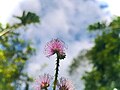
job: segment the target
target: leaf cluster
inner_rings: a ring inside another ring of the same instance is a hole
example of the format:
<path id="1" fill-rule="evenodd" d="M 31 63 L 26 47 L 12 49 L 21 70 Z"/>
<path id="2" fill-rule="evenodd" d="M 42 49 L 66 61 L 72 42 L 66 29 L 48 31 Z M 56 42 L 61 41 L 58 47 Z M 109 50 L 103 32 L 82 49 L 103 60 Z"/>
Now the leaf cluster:
<path id="1" fill-rule="evenodd" d="M 118 90 L 120 90 L 120 17 L 115 17 L 109 24 L 104 22 L 98 22 L 94 24 L 89 26 L 89 31 L 94 32 L 98 32 L 99 30 L 99 34 L 95 37 L 94 43 L 95 43 L 94 47 L 86 53 L 84 57 L 87 57 L 89 61 L 93 64 L 93 67 L 91 72 L 87 72 L 83 77 L 83 79 L 85 82 L 85 90 L 113 90 L 115 87 Z M 71 65 L 72 65 L 72 67 L 77 65 L 74 63 L 79 63 L 77 62 L 82 60 L 78 57 L 77 57 Z"/>
<path id="2" fill-rule="evenodd" d="M 5 35 L 11 30 L 14 30 L 18 28 L 27 24 L 36 23 L 40 22 L 39 21 L 39 19 L 37 15 L 33 13 L 29 12 L 26 15 L 24 11 L 22 17 L 19 17 L 19 18 L 21 21 L 21 23 L 16 23 L 12 26 L 9 25 L 11 24 L 8 24 L 3 28 L 2 24 L 0 24 L 0 31 L 4 34 L 1 34 L 0 39 L 0 70 L 0 90 L 15 90 L 21 86 L 21 84 L 25 83 L 27 86 L 28 88 L 28 83 L 32 81 L 32 79 L 25 73 L 23 71 L 25 67 L 26 62 L 34 53 L 35 55 L 35 49 L 32 45 L 32 42 L 28 41 L 26 41 L 22 38 L 18 37 L 21 35 L 19 33 L 13 32 L 12 31 L 9 35 Z M 3 32 L 7 30 L 9 31 L 5 32 Z"/>

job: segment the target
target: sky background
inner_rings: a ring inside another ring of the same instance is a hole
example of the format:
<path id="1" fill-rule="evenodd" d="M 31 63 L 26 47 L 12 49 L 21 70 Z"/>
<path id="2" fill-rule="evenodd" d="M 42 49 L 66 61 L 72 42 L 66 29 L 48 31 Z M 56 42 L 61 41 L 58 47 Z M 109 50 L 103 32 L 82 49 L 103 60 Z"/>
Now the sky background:
<path id="1" fill-rule="evenodd" d="M 34 56 L 27 62 L 25 71 L 29 73 L 30 76 L 36 77 L 44 73 L 50 73 L 52 76 L 54 72 L 55 60 L 56 56 L 53 56 L 49 58 L 45 57 L 44 51 L 44 47 L 47 42 L 54 38 L 59 38 L 65 42 L 68 48 L 66 51 L 67 56 L 64 61 L 63 59 L 60 63 L 60 76 L 63 76 L 71 79 L 76 87 L 76 90 L 83 90 L 84 87 L 83 82 L 76 78 L 76 76 L 71 78 L 67 73 L 68 67 L 74 57 L 76 57 L 82 49 L 89 49 L 94 45 L 93 40 L 94 36 L 92 34 L 88 33 L 87 29 L 88 25 L 89 25 L 97 21 L 105 20 L 109 21 L 111 16 L 116 15 L 120 15 L 119 7 L 119 0 L 58 0 L 9 0 L 9 4 L 7 2 L 8 0 L 0 0 L 0 20 L 4 25 L 6 22 L 10 22 L 14 23 L 16 21 L 13 19 L 11 19 L 12 15 L 21 15 L 23 10 L 30 11 L 35 13 L 40 16 L 41 20 L 41 23 L 34 26 L 35 25 L 30 25 L 27 29 L 26 33 L 22 33 L 21 37 L 22 36 L 25 39 L 33 41 L 34 45 L 37 49 L 36 56 Z M 81 78 L 82 75 L 85 70 L 90 70 L 90 67 L 86 61 L 83 66 L 81 66 L 79 74 Z M 23 32 L 22 29 L 20 32 Z M 77 82 L 78 83 L 80 84 L 78 86 Z"/>

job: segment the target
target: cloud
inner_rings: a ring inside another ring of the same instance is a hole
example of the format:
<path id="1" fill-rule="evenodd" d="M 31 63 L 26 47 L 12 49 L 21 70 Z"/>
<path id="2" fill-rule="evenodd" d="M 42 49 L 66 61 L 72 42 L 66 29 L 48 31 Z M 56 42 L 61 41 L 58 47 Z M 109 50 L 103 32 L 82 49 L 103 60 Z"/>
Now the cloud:
<path id="1" fill-rule="evenodd" d="M 75 58 L 80 51 L 80 50 L 85 49 L 90 49 L 93 45 L 93 43 L 89 42 L 92 40 L 87 36 L 89 35 L 87 31 L 87 26 L 92 23 L 100 20 L 104 19 L 105 14 L 101 9 L 97 3 L 90 0 L 91 1 L 79 0 L 60 0 L 58 3 L 58 0 L 27 0 L 23 2 L 22 2 L 19 7 L 17 11 L 28 10 L 30 10 L 36 12 L 41 18 L 41 24 L 36 26 L 37 27 L 31 26 L 30 26 L 26 32 L 26 33 L 23 34 L 24 37 L 29 39 L 33 41 L 36 45 L 35 45 L 37 49 L 37 55 L 32 57 L 29 61 L 28 67 L 27 69 L 29 73 L 30 74 L 34 76 L 34 74 L 38 74 L 36 75 L 46 72 L 52 74 L 54 73 L 55 57 L 56 56 L 51 57 L 50 59 L 46 58 L 43 52 L 44 52 L 44 48 L 45 44 L 53 38 L 59 38 L 63 40 L 68 46 L 67 54 L 67 58 L 65 60 L 61 61 L 60 74 L 60 76 L 64 76 L 67 77 L 67 73 L 66 71 L 68 67 L 68 66 L 73 58 L 74 56 Z M 41 71 L 40 70 L 41 66 L 45 63 L 49 64 L 48 65 L 47 68 L 46 68 Z M 81 89 L 78 90 L 82 90 L 82 87 Z"/>
<path id="2" fill-rule="evenodd" d="M 39 0 L 26 0 L 22 2 L 19 7 L 20 7 L 21 10 L 23 10 L 35 12 L 38 14 L 40 12 L 41 6 L 39 2 Z"/>
<path id="3" fill-rule="evenodd" d="M 11 15 L 14 10 L 18 5 L 21 1 L 22 3 L 22 0 L 16 0 L 18 1 L 14 0 L 9 0 L 9 3 L 8 0 L 0 0 L 0 22 L 4 24 L 8 21 L 8 17 L 9 19 Z"/>

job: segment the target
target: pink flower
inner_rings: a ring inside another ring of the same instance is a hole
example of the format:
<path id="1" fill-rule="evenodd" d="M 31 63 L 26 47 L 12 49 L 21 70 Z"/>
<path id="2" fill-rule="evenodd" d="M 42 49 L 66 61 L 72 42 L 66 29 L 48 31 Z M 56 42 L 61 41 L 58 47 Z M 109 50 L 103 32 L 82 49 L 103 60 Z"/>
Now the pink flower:
<path id="1" fill-rule="evenodd" d="M 47 56 L 48 57 L 53 56 L 51 55 L 57 54 L 59 57 L 59 59 L 64 59 L 66 55 L 65 56 L 65 51 L 66 47 L 64 42 L 62 40 L 58 39 L 54 39 L 50 41 L 50 43 L 49 41 L 45 47 L 45 53 Z"/>
<path id="2" fill-rule="evenodd" d="M 48 74 L 44 74 L 43 76 L 39 76 L 38 80 L 37 78 L 36 81 L 35 90 L 39 90 L 46 89 L 50 86 L 50 81 L 52 80 L 52 76 L 51 76 Z"/>
<path id="3" fill-rule="evenodd" d="M 57 84 L 58 87 L 58 90 L 75 90 L 73 85 L 72 82 L 67 79 L 62 77 L 61 79 L 60 77 L 60 82 L 58 82 L 58 86 Z"/>

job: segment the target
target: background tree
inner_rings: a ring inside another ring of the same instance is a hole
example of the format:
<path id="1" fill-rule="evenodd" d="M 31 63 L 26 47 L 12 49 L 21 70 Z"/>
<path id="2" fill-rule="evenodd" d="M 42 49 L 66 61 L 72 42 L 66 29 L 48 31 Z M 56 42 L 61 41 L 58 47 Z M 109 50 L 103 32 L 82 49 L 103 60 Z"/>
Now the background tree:
<path id="1" fill-rule="evenodd" d="M 117 89 L 115 90 L 120 90 L 120 17 L 116 17 L 113 21 L 108 24 L 107 24 L 104 22 L 99 22 L 89 26 L 89 30 L 93 32 L 96 32 L 97 36 L 96 35 L 94 43 L 96 43 L 95 44 L 90 51 L 89 49 L 84 56 L 87 57 L 91 64 L 92 62 L 93 66 L 93 67 L 91 72 L 86 72 L 86 73 L 83 77 L 84 82 L 85 80 L 85 90 L 112 90 Z M 80 63 L 81 59 L 78 57 L 77 56 L 76 61 L 74 60 L 70 67 L 74 67 L 74 69 L 70 68 L 71 71 L 76 69 L 80 65 L 75 66 L 75 63 Z"/>
<path id="2" fill-rule="evenodd" d="M 20 21 L 20 23 L 15 23 L 14 25 L 10 26 L 8 23 L 4 29 L 1 23 L 0 26 L 0 57 L 1 57 L 0 60 L 0 90 L 17 90 L 18 88 L 22 89 L 19 86 L 23 83 L 27 84 L 26 85 L 26 89 L 24 90 L 28 90 L 29 86 L 28 84 L 32 79 L 26 74 L 23 71 L 25 65 L 27 60 L 35 53 L 35 48 L 32 47 L 32 43 L 30 41 L 26 41 L 22 38 L 18 37 L 21 35 L 18 33 L 12 31 L 15 30 L 20 27 L 33 23 L 39 23 L 39 18 L 36 14 L 29 12 L 27 13 L 24 11 L 22 16 L 20 17 L 16 16 Z"/>

